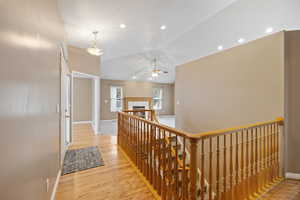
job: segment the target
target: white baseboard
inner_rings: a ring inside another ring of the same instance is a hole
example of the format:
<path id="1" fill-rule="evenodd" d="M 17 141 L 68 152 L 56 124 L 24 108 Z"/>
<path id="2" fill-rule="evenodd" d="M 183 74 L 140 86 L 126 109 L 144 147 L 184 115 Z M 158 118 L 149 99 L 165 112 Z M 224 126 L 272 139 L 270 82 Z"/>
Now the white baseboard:
<path id="1" fill-rule="evenodd" d="M 116 119 L 113 119 L 109 120 L 100 120 L 100 122 L 116 122 L 118 120 Z"/>
<path id="2" fill-rule="evenodd" d="M 94 132 L 96 132 L 94 123 L 92 121 L 91 125 Z"/>
<path id="3" fill-rule="evenodd" d="M 59 170 L 55 183 L 53 189 L 50 200 L 55 200 L 55 197 L 56 193 L 60 178 L 61 174 L 61 170 Z"/>
<path id="4" fill-rule="evenodd" d="M 175 115 L 158 115 L 159 118 L 175 118 Z"/>
<path id="5" fill-rule="evenodd" d="M 94 123 L 91 123 L 92 127 L 93 130 L 95 135 L 99 134 L 99 130 L 96 130 Z M 100 126 L 100 123 L 98 123 L 98 126 Z"/>
<path id="6" fill-rule="evenodd" d="M 75 121 L 77 122 L 73 122 L 73 124 L 83 124 L 92 123 L 92 121 Z"/>
<path id="7" fill-rule="evenodd" d="M 300 174 L 287 172 L 286 174 L 286 178 L 291 179 L 293 179 L 300 180 Z"/>

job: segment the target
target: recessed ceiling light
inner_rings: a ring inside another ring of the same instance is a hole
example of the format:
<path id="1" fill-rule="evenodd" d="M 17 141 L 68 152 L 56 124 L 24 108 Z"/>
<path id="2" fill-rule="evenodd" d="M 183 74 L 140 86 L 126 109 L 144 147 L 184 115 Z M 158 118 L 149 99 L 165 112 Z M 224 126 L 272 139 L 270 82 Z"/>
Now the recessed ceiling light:
<path id="1" fill-rule="evenodd" d="M 274 29 L 272 27 L 268 27 L 270 28 L 267 28 L 265 32 L 268 33 L 272 33 Z"/>
<path id="2" fill-rule="evenodd" d="M 244 43 L 245 41 L 245 39 L 243 38 L 241 38 L 237 41 L 240 43 Z"/>
<path id="3" fill-rule="evenodd" d="M 164 26 L 163 24 L 160 28 L 161 30 L 165 30 L 166 28 L 165 24 Z"/>
<path id="4" fill-rule="evenodd" d="M 126 27 L 126 25 L 124 24 L 120 24 L 120 28 L 125 29 Z"/>
<path id="5" fill-rule="evenodd" d="M 223 46 L 221 44 L 219 47 L 218 45 L 218 50 L 223 50 Z"/>
<path id="6" fill-rule="evenodd" d="M 136 80 L 134 79 L 138 78 L 136 76 L 132 76 L 132 79 Z"/>

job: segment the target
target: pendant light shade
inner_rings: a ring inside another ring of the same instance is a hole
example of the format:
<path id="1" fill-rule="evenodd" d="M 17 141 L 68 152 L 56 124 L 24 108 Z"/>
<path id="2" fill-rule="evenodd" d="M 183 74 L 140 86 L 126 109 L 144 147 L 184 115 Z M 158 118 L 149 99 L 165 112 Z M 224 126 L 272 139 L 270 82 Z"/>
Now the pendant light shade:
<path id="1" fill-rule="evenodd" d="M 88 48 L 87 47 L 87 52 L 92 55 L 96 56 L 100 56 L 103 55 L 104 51 L 103 53 L 103 50 L 97 47 L 97 37 L 98 31 L 94 31 L 96 32 L 93 32 L 94 36 L 94 40 L 92 46 Z"/>
<path id="2" fill-rule="evenodd" d="M 98 46 L 94 46 L 94 47 L 87 48 L 87 52 L 91 54 L 92 55 L 99 56 L 103 55 L 103 50 L 98 48 L 96 47 Z"/>

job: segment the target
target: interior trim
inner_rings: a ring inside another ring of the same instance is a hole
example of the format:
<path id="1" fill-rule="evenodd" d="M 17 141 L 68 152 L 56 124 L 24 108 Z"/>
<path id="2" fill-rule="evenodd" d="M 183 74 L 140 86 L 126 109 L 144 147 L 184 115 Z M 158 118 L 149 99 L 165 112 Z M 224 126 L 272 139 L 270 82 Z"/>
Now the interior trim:
<path id="1" fill-rule="evenodd" d="M 293 179 L 300 180 L 300 174 L 296 173 L 292 173 L 288 172 L 286 174 L 286 178 L 289 179 Z"/>
<path id="2" fill-rule="evenodd" d="M 58 175 L 57 175 L 55 183 L 53 189 L 50 200 L 55 200 L 55 197 L 57 189 L 61 175 L 61 170 L 59 170 Z"/>
<path id="3" fill-rule="evenodd" d="M 72 122 L 72 124 L 83 124 L 92 123 L 92 121 L 74 121 L 76 122 Z"/>

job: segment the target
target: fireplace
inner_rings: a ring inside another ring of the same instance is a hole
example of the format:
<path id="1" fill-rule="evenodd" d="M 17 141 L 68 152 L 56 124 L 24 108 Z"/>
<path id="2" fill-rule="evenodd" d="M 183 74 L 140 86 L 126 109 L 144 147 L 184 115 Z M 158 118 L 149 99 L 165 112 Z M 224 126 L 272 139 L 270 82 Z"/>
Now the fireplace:
<path id="1" fill-rule="evenodd" d="M 144 106 L 134 106 L 133 105 L 132 110 L 144 110 L 147 108 Z M 145 111 L 140 111 L 142 112 L 135 112 L 134 114 L 140 117 L 145 118 L 146 116 L 145 115 Z"/>
<path id="2" fill-rule="evenodd" d="M 124 104 L 123 109 L 126 110 L 133 110 L 135 106 L 136 109 L 152 109 L 152 98 L 150 97 L 125 97 L 123 102 Z"/>

